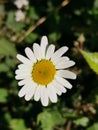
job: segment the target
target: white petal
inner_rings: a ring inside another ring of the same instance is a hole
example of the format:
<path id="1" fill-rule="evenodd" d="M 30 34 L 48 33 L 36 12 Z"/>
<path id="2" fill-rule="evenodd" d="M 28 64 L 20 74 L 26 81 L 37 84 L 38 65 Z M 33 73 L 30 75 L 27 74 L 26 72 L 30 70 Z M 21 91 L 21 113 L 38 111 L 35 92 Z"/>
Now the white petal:
<path id="1" fill-rule="evenodd" d="M 48 44 L 48 40 L 46 36 L 43 36 L 41 40 L 41 49 L 42 55 L 41 53 L 42 58 L 45 58 L 46 50 L 46 48 Z"/>
<path id="2" fill-rule="evenodd" d="M 25 19 L 25 12 L 21 10 L 17 10 L 15 13 L 15 18 L 16 22 L 17 22 L 21 21 Z"/>
<path id="3" fill-rule="evenodd" d="M 27 0 L 24 0 L 23 3 L 23 5 L 27 6 L 29 3 Z"/>
<path id="4" fill-rule="evenodd" d="M 48 97 L 47 88 L 45 87 L 41 87 L 41 101 L 43 106 L 47 106 L 48 104 Z"/>
<path id="5" fill-rule="evenodd" d="M 60 90 L 61 89 L 58 89 L 56 85 L 58 84 L 53 83 L 54 88 L 55 86 L 56 94 L 60 96 L 62 93 Z"/>
<path id="6" fill-rule="evenodd" d="M 66 88 L 59 83 L 55 80 L 54 79 L 54 83 L 53 83 L 56 89 L 60 91 L 62 93 L 66 93 L 67 89 L 66 91 Z"/>
<path id="7" fill-rule="evenodd" d="M 52 56 L 51 59 L 53 60 L 62 56 L 68 49 L 69 48 L 65 46 L 63 47 L 62 47 L 55 52 Z"/>
<path id="8" fill-rule="evenodd" d="M 18 64 L 18 68 L 15 73 L 18 74 L 22 73 L 26 73 L 31 74 L 32 73 L 33 65 L 34 64 L 29 65 L 28 63 L 28 65 L 24 64 L 20 64 L 19 66 Z"/>
<path id="9" fill-rule="evenodd" d="M 56 103 L 57 101 L 57 96 L 56 91 L 54 86 L 50 85 L 48 85 L 47 88 L 48 95 L 51 101 L 51 102 Z"/>
<path id="10" fill-rule="evenodd" d="M 19 66 L 19 70 L 18 68 L 15 72 L 16 76 L 18 74 L 31 74 L 32 72 L 32 67 L 30 66 L 25 67 L 27 66 Z"/>
<path id="11" fill-rule="evenodd" d="M 16 56 L 18 60 L 25 64 L 30 64 L 31 62 L 29 59 L 19 54 L 16 55 L 18 56 Z"/>
<path id="12" fill-rule="evenodd" d="M 65 79 L 56 75 L 55 77 L 58 83 L 59 83 L 64 86 L 65 86 L 65 88 L 71 89 L 72 87 L 72 85 Z"/>
<path id="13" fill-rule="evenodd" d="M 23 97 L 26 93 L 26 92 L 28 89 L 28 87 L 27 86 L 23 86 L 20 90 L 18 94 L 19 97 Z"/>
<path id="14" fill-rule="evenodd" d="M 36 57 L 35 57 L 33 52 L 28 46 L 26 49 L 25 47 L 25 52 L 27 56 L 33 63 L 36 62 Z"/>
<path id="15" fill-rule="evenodd" d="M 32 70 L 26 69 L 17 69 L 15 72 L 16 75 L 30 75 L 31 77 Z"/>
<path id="16" fill-rule="evenodd" d="M 53 62 L 55 65 L 60 64 L 65 61 L 67 62 L 69 59 L 68 57 L 64 56 L 62 57 L 58 57 L 60 58 L 53 59 Z"/>
<path id="17" fill-rule="evenodd" d="M 28 70 L 30 71 L 26 70 L 17 69 L 15 72 L 16 75 L 30 75 L 31 77 L 31 72 L 33 71 Z"/>
<path id="18" fill-rule="evenodd" d="M 17 85 L 22 86 L 26 84 L 31 83 L 31 85 L 33 81 L 32 80 L 29 76 L 28 78 L 22 80 L 17 83 L 19 84 Z"/>
<path id="19" fill-rule="evenodd" d="M 68 60 L 69 61 L 64 61 L 56 65 L 56 69 L 64 69 L 72 66 L 76 63 L 74 61 Z"/>
<path id="20" fill-rule="evenodd" d="M 33 95 L 33 91 L 35 90 L 36 84 L 32 84 L 32 82 L 30 85 L 30 83 L 26 85 L 21 88 L 18 94 L 19 97 L 22 97 L 27 94 L 27 96 L 30 91 L 31 91 Z M 32 92 L 31 90 L 32 88 Z M 29 95 L 30 95 L 30 94 L 29 93 Z"/>
<path id="21" fill-rule="evenodd" d="M 33 96 L 36 89 L 36 86 L 30 85 L 32 86 L 27 86 L 29 87 L 27 93 L 26 91 L 25 100 L 28 101 L 33 97 L 31 96 Z"/>
<path id="22" fill-rule="evenodd" d="M 17 8 L 21 9 L 23 5 L 22 2 L 16 0 L 14 3 L 15 4 Z"/>
<path id="23" fill-rule="evenodd" d="M 74 79 L 76 79 L 76 74 L 68 70 L 59 70 L 56 72 L 58 76 L 65 78 Z"/>
<path id="24" fill-rule="evenodd" d="M 17 69 L 15 72 L 16 76 L 18 74 L 23 74 L 24 71 L 20 70 L 22 69 Z M 27 72 L 26 70 L 25 72 Z"/>
<path id="25" fill-rule="evenodd" d="M 41 87 L 43 86 L 37 86 L 34 96 L 34 100 L 37 101 L 40 99 L 41 93 L 40 95 L 41 91 Z"/>
<path id="26" fill-rule="evenodd" d="M 20 69 L 27 69 L 30 70 L 27 68 L 32 68 L 33 64 L 29 63 L 31 64 L 19 64 L 18 67 Z"/>
<path id="27" fill-rule="evenodd" d="M 50 59 L 53 54 L 55 50 L 55 46 L 52 44 L 48 47 L 46 54 L 46 59 Z"/>
<path id="28" fill-rule="evenodd" d="M 55 87 L 56 91 L 56 94 L 60 96 L 62 93 L 60 90 Z"/>
<path id="29" fill-rule="evenodd" d="M 18 82 L 19 87 L 20 86 L 22 86 L 26 84 L 26 80 L 24 79 Z"/>
<path id="30" fill-rule="evenodd" d="M 21 74 L 17 75 L 16 74 L 15 79 L 19 80 L 23 79 L 28 78 L 31 76 L 29 75 L 23 74 L 19 75 Z"/>
<path id="31" fill-rule="evenodd" d="M 38 61 L 39 60 L 41 59 L 41 50 L 40 46 L 36 43 L 35 44 L 34 42 L 33 47 L 34 54 Z"/>
<path id="32" fill-rule="evenodd" d="M 58 87 L 60 86 L 55 86 L 56 90 L 58 93 L 58 95 L 62 95 L 60 94 L 65 93 L 67 92 L 66 88 L 65 88 L 62 86 Z"/>

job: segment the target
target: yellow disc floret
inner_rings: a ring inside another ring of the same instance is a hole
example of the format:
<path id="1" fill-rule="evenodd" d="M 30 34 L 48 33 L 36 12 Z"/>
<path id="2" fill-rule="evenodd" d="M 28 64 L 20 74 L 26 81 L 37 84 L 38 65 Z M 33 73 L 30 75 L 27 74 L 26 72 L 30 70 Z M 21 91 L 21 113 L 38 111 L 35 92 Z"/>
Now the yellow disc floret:
<path id="1" fill-rule="evenodd" d="M 56 71 L 54 64 L 50 61 L 48 60 L 42 59 L 44 60 L 41 60 L 34 64 L 32 73 L 32 77 L 34 81 L 38 84 L 42 85 L 46 85 L 50 83 L 50 81 L 51 83 L 54 78 Z"/>

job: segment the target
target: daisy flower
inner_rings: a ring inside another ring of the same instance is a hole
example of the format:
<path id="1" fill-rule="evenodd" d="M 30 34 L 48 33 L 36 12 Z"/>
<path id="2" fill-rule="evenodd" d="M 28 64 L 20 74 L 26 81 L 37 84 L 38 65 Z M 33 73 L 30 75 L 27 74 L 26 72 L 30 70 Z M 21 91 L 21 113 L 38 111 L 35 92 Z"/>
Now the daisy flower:
<path id="1" fill-rule="evenodd" d="M 15 14 L 15 19 L 17 22 L 21 21 L 25 19 L 25 13 L 21 10 L 17 10 Z"/>
<path id="2" fill-rule="evenodd" d="M 34 100 L 37 101 L 41 100 L 41 102 L 43 106 L 47 106 L 49 102 L 49 99 L 52 103 L 56 103 L 57 101 L 57 95 L 61 95 L 62 93 L 66 93 L 67 89 L 71 89 L 72 87 L 72 85 L 66 80 L 67 78 L 72 79 L 76 79 L 76 75 L 72 72 L 68 70 L 65 70 L 69 67 L 73 66 L 76 63 L 68 58 L 68 57 L 62 55 L 68 50 L 68 47 L 64 46 L 59 49 L 55 51 L 55 45 L 52 44 L 48 45 L 48 40 L 46 36 L 43 36 L 41 40 L 41 44 L 40 45 L 36 43 L 33 44 L 33 50 L 32 50 L 28 47 L 25 48 L 25 53 L 27 57 L 22 56 L 24 55 L 17 54 L 17 59 L 22 62 L 19 66 L 18 64 L 18 68 L 15 72 L 16 76 L 14 77 L 18 80 L 20 80 L 18 83 L 19 86 L 23 86 L 18 93 L 19 97 L 23 97 L 24 95 L 25 100 L 28 101 L 33 97 Z"/>
<path id="3" fill-rule="evenodd" d="M 20 9 L 24 6 L 28 6 L 29 3 L 28 0 L 15 0 L 14 5 L 15 3 L 16 7 Z"/>

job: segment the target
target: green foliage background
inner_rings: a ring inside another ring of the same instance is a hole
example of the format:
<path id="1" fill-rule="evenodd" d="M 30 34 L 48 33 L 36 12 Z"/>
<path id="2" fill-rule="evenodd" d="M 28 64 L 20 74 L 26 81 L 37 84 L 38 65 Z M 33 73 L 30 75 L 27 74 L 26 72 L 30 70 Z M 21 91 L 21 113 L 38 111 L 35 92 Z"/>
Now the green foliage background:
<path id="1" fill-rule="evenodd" d="M 18 22 L 15 21 L 15 13 L 17 10 L 13 0 L 0 0 L 0 130 L 98 130 L 98 0 L 70 0 L 68 4 L 66 4 L 66 0 L 29 0 L 29 5 L 26 9 L 24 6 L 23 10 L 26 14 L 25 20 Z M 55 44 L 57 49 L 62 46 L 65 45 L 69 47 L 67 54 L 70 58 L 76 62 L 76 66 L 69 68 L 77 74 L 77 79 L 74 81 L 70 80 L 74 87 L 65 94 L 58 98 L 58 102 L 55 104 L 51 104 L 47 107 L 42 107 L 41 103 L 33 101 L 33 99 L 27 103 L 22 97 L 21 100 L 18 96 L 18 92 L 20 88 L 17 84 L 17 82 L 14 77 L 15 77 L 15 69 L 19 63 L 16 58 L 16 54 L 19 53 L 24 54 L 24 48 L 28 46 L 31 47 L 34 42 L 40 42 L 40 40 L 43 35 L 47 35 L 49 39 L 49 43 Z M 44 18 L 44 21 L 43 21 L 37 25 L 37 23 Z M 33 28 L 31 32 L 27 33 L 31 28 Z"/>

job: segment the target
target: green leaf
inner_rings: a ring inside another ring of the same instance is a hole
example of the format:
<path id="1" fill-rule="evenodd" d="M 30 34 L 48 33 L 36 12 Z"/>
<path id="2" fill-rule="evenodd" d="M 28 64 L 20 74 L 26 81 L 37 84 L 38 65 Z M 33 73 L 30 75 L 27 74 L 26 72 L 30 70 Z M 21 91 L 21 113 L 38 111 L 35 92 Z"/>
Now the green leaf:
<path id="1" fill-rule="evenodd" d="M 0 88 L 0 103 L 6 103 L 7 102 L 7 98 L 8 94 L 7 90 L 3 88 Z"/>
<path id="2" fill-rule="evenodd" d="M 98 0 L 95 0 L 94 3 L 94 7 L 97 8 L 98 8 Z"/>
<path id="3" fill-rule="evenodd" d="M 98 130 L 98 123 L 94 123 L 93 125 L 86 129 L 89 130 Z"/>
<path id="4" fill-rule="evenodd" d="M 9 67 L 4 63 L 0 63 L 0 73 L 3 72 L 5 72 L 9 70 Z"/>
<path id="5" fill-rule="evenodd" d="M 11 120 L 11 117 L 10 112 L 6 112 L 5 114 L 4 112 L 4 118 L 7 120 L 8 124 Z"/>
<path id="6" fill-rule="evenodd" d="M 6 57 L 5 62 L 6 65 L 11 68 L 14 68 L 16 64 L 16 61 L 13 59 L 9 57 Z"/>
<path id="7" fill-rule="evenodd" d="M 26 127 L 23 119 L 12 119 L 10 122 L 10 126 L 12 130 L 26 130 L 27 128 Z"/>
<path id="8" fill-rule="evenodd" d="M 0 16 L 3 16 L 5 12 L 4 7 L 4 5 L 2 4 L 0 4 Z"/>
<path id="9" fill-rule="evenodd" d="M 58 40 L 61 36 L 62 35 L 58 32 L 54 32 L 50 34 L 49 33 L 49 37 L 50 41 L 53 41 L 54 42 Z"/>
<path id="10" fill-rule="evenodd" d="M 68 119 L 76 119 L 78 116 L 74 113 L 70 112 L 72 113 L 68 113 L 68 111 L 66 114 L 65 112 L 63 116 Z"/>
<path id="11" fill-rule="evenodd" d="M 82 125 L 80 126 L 86 127 L 88 124 L 89 123 L 89 119 L 86 117 L 82 117 L 73 121 L 76 125 Z"/>
<path id="12" fill-rule="evenodd" d="M 12 43 L 6 39 L 2 39 L 4 38 L 0 39 L 0 55 L 6 56 L 10 56 L 14 57 L 16 54 L 17 53 L 15 47 L 13 45 L 13 43 Z"/>
<path id="13" fill-rule="evenodd" d="M 16 22 L 15 19 L 15 12 L 9 12 L 8 15 L 6 23 L 9 28 L 16 32 L 17 32 L 21 31 L 25 24 L 22 22 Z"/>
<path id="14" fill-rule="evenodd" d="M 98 73 L 98 53 L 96 52 L 93 53 L 84 51 L 82 50 L 80 50 L 81 53 L 90 67 L 97 75 Z"/>
<path id="15" fill-rule="evenodd" d="M 30 7 L 29 10 L 29 17 L 33 19 L 34 20 L 38 20 L 39 18 L 39 17 L 34 7 Z"/>
<path id="16" fill-rule="evenodd" d="M 80 10 L 76 10 L 74 11 L 75 15 L 80 16 L 82 14 L 82 10 L 78 9 Z"/>
<path id="17" fill-rule="evenodd" d="M 38 34 L 36 33 L 32 33 L 28 35 L 25 39 L 26 42 L 30 43 L 31 41 L 31 44 L 33 40 L 34 41 L 38 38 Z"/>
<path id="18" fill-rule="evenodd" d="M 52 130 L 54 126 L 58 125 L 62 125 L 64 123 L 64 119 L 63 119 L 58 111 L 51 111 L 53 112 L 49 111 L 45 111 L 39 114 L 37 119 L 38 123 L 41 123 L 41 126 L 42 130 Z"/>

